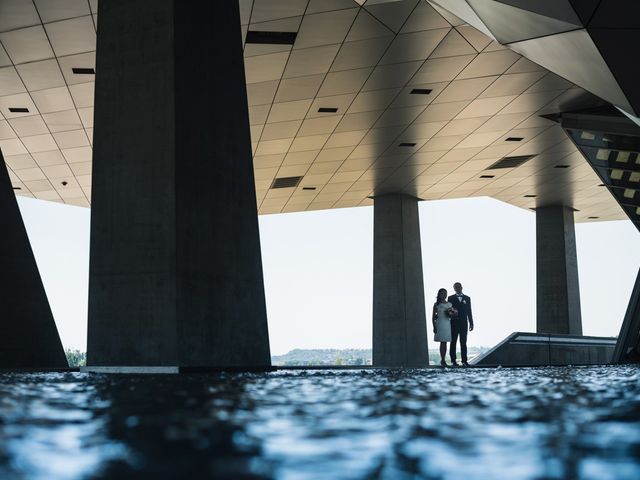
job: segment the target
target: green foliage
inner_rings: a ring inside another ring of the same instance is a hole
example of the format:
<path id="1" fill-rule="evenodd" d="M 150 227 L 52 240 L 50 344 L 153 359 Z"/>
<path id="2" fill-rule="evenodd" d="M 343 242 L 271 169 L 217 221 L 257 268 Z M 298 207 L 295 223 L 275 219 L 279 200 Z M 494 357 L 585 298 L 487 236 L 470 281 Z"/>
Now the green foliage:
<path id="1" fill-rule="evenodd" d="M 69 366 L 73 368 L 75 367 L 86 366 L 86 352 L 81 352 L 80 350 L 67 348 L 65 349 L 65 353 Z"/>
<path id="2" fill-rule="evenodd" d="M 272 363 L 275 365 L 300 366 L 344 365 L 371 365 L 371 349 L 294 349 L 286 354 L 278 356 L 272 356 Z"/>
<path id="3" fill-rule="evenodd" d="M 343 365 L 347 366 L 372 365 L 372 353 L 371 349 L 295 349 L 283 355 L 272 356 L 272 364 L 275 366 L 328 366 Z M 440 356 L 437 349 L 429 350 L 430 365 L 439 365 L 440 361 Z M 469 347 L 469 357 L 472 358 L 476 355 L 482 353 L 488 349 L 485 347 Z M 458 358 L 460 358 L 460 351 L 458 346 Z M 447 361 L 449 361 L 449 352 L 447 352 Z"/>

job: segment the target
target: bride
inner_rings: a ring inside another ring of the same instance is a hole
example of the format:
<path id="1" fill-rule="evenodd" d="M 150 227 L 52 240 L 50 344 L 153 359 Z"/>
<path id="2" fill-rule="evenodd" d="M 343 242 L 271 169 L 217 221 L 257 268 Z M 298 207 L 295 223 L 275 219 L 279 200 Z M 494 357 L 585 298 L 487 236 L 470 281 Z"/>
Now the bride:
<path id="1" fill-rule="evenodd" d="M 438 292 L 436 301 L 433 307 L 433 312 L 432 316 L 433 328 L 435 336 L 434 339 L 436 342 L 440 342 L 440 352 L 441 360 L 440 364 L 443 368 L 447 366 L 445 359 L 447 351 L 447 342 L 451 342 L 451 317 L 457 313 L 450 302 L 447 301 L 447 289 L 441 288 Z"/>

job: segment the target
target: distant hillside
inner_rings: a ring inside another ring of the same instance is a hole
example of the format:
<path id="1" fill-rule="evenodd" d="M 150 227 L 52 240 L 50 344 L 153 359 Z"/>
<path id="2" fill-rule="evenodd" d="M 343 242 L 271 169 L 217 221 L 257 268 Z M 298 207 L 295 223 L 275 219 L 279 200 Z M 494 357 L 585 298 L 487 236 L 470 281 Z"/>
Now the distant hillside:
<path id="1" fill-rule="evenodd" d="M 371 365 L 372 361 L 372 349 L 295 349 L 283 355 L 274 355 L 271 357 L 273 366 L 289 366 L 346 365 Z M 487 347 L 469 347 L 469 357 L 471 358 L 487 350 Z M 437 350 L 429 350 L 430 363 L 438 363 L 440 359 L 439 354 Z"/>

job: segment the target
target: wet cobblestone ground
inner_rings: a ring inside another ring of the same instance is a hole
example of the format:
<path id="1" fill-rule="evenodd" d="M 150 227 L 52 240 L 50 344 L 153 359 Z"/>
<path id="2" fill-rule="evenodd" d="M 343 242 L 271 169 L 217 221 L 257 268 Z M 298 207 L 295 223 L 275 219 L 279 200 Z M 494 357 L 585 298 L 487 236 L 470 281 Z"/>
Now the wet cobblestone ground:
<path id="1" fill-rule="evenodd" d="M 130 375 L 114 376 L 80 373 L 0 374 L 0 479 L 175 478 L 382 479 L 640 479 L 640 366 L 611 367 L 566 367 L 531 369 L 291 371 L 258 374 Z"/>

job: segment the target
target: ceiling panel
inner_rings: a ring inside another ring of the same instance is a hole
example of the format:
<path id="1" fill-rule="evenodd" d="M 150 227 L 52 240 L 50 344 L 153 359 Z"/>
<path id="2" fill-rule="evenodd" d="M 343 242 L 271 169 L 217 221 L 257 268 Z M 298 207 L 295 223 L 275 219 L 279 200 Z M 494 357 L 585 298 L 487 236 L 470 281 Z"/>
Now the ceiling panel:
<path id="1" fill-rule="evenodd" d="M 581 207 L 577 219 L 625 217 L 560 129 L 539 114 L 553 112 L 584 97 L 585 92 L 568 81 L 495 42 L 483 25 L 474 24 L 474 11 L 459 12 L 472 20 L 467 24 L 442 9 L 418 0 L 361 3 L 350 0 L 240 0 L 242 30 L 294 31 L 298 34 L 294 45 L 252 44 L 246 46 L 244 56 L 259 213 L 274 213 L 369 205 L 373 194 L 392 191 L 409 193 L 427 199 L 490 195 L 526 209 L 550 198 Z M 0 144 L 19 194 L 86 207 L 90 197 L 95 55 L 96 2 L 80 0 L 4 0 L 0 5 Z M 486 170 L 506 155 L 536 155 L 519 168 Z M 274 177 L 304 176 L 297 188 L 270 189 Z M 541 44 L 521 42 L 520 48 L 533 56 Z M 559 162 L 565 162 L 570 168 L 554 169 Z M 548 41 L 543 48 L 562 48 Z M 549 28 L 548 22 L 531 28 Z M 591 80 L 607 86 L 601 78 Z M 17 107 L 29 112 L 8 110 Z"/>

